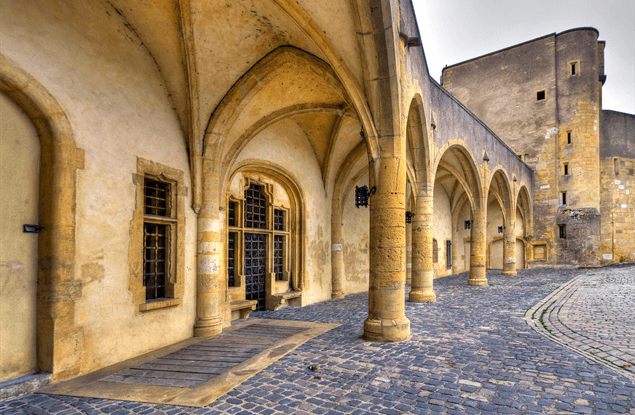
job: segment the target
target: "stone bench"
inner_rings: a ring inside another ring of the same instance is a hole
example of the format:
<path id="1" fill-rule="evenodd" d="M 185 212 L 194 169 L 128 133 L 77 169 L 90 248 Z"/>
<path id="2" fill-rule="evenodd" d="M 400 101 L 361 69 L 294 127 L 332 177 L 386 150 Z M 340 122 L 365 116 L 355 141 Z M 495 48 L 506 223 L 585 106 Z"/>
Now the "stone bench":
<path id="1" fill-rule="evenodd" d="M 300 306 L 299 301 L 297 305 L 295 300 L 299 300 L 302 295 L 302 291 L 290 291 L 282 293 L 274 294 L 267 298 L 267 310 L 277 310 L 288 305 L 295 305 Z"/>
<path id="2" fill-rule="evenodd" d="M 230 304 L 231 311 L 239 311 L 241 319 L 249 317 L 250 313 L 256 309 L 257 304 L 257 300 L 238 300 L 236 301 L 232 301 Z"/>

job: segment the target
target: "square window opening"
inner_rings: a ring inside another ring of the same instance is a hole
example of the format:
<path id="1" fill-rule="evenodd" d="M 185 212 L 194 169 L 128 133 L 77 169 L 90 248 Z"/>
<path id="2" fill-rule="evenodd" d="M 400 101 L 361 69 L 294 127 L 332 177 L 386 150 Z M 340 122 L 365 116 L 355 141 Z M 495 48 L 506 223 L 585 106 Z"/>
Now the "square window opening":
<path id="1" fill-rule="evenodd" d="M 546 90 L 541 90 L 536 92 L 536 101 L 542 101 L 546 99 Z"/>

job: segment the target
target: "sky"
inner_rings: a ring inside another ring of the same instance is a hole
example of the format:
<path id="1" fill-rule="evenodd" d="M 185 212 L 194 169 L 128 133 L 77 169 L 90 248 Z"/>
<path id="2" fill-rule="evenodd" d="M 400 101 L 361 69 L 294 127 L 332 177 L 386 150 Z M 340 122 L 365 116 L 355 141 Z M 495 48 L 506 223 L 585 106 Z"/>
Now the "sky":
<path id="1" fill-rule="evenodd" d="M 414 5 L 430 75 L 438 82 L 444 65 L 450 65 L 552 33 L 557 33 L 577 27 L 593 27 L 599 30 L 599 40 L 606 40 L 605 57 L 605 72 L 607 79 L 603 89 L 603 109 L 635 114 L 635 0 L 412 0 Z"/>

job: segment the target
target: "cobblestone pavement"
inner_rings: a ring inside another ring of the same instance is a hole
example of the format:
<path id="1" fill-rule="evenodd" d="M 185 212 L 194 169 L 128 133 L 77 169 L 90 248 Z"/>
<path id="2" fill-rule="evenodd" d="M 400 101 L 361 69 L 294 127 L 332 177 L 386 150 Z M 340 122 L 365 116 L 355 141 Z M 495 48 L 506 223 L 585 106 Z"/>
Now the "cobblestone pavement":
<path id="1" fill-rule="evenodd" d="M 533 327 L 547 337 L 554 338 L 561 344 L 571 348 L 591 359 L 623 372 L 626 376 L 635 381 L 635 266 L 597 270 L 590 270 L 570 281 L 533 308 L 525 316 Z"/>
<path id="2" fill-rule="evenodd" d="M 468 287 L 466 274 L 434 280 L 438 302 L 430 304 L 406 304 L 406 314 L 411 322 L 412 340 L 395 344 L 369 343 L 362 340 L 363 322 L 367 315 L 367 293 L 362 293 L 301 308 L 286 308 L 278 311 L 254 313 L 254 317 L 342 323 L 339 327 L 309 341 L 205 408 L 195 408 L 34 394 L 0 403 L 0 414 L 26 413 L 85 414 L 107 413 L 112 415 L 165 413 L 222 414 L 349 414 L 418 414 L 439 413 L 456 414 L 497 413 L 501 414 L 536 413 L 571 413 L 584 414 L 635 413 L 635 383 L 603 365 L 595 363 L 533 331 L 524 320 L 524 314 L 558 287 L 580 274 L 581 270 L 522 270 L 517 277 L 502 277 L 498 271 L 488 272 L 490 287 Z M 321 370 L 308 370 L 309 365 L 319 366 Z"/>

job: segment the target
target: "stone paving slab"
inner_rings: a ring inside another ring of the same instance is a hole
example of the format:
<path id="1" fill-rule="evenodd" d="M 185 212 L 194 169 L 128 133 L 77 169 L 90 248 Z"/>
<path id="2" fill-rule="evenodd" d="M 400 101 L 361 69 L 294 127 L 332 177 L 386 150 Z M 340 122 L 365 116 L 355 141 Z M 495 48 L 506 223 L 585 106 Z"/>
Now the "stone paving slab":
<path id="1" fill-rule="evenodd" d="M 296 321 L 261 320 L 252 318 L 238 322 L 219 335 L 206 338 L 194 338 L 97 371 L 68 381 L 63 381 L 39 390 L 40 393 L 88 398 L 102 398 L 129 401 L 201 407 L 209 404 L 303 343 L 337 326 L 332 324 Z M 227 352 L 219 354 L 208 350 L 222 348 Z"/>
<path id="2" fill-rule="evenodd" d="M 635 267 L 628 267 L 588 271 L 563 285 L 526 313 L 525 317 L 529 325 L 541 334 L 554 341 L 577 352 L 583 356 L 596 362 L 605 365 L 618 373 L 635 381 Z"/>
<path id="3" fill-rule="evenodd" d="M 367 292 L 300 308 L 289 307 L 276 311 L 252 313 L 254 317 L 263 318 L 338 323 L 342 325 L 305 343 L 206 407 L 188 408 L 167 405 L 36 394 L 0 402 L 0 414 L 48 413 L 65 414 L 261 414 L 470 414 L 486 413 L 509 414 L 605 414 L 618 413 L 635 414 L 635 383 L 605 366 L 589 360 L 533 331 L 524 320 L 525 313 L 556 289 L 581 274 L 581 270 L 521 270 L 516 277 L 503 277 L 499 271 L 488 271 L 489 287 L 467 287 L 467 274 L 446 277 L 434 281 L 438 302 L 429 304 L 406 304 L 406 315 L 411 321 L 412 340 L 400 343 L 370 343 L 362 340 L 363 322 L 367 315 Z M 318 366 L 320 370 L 309 370 L 309 365 Z"/>

